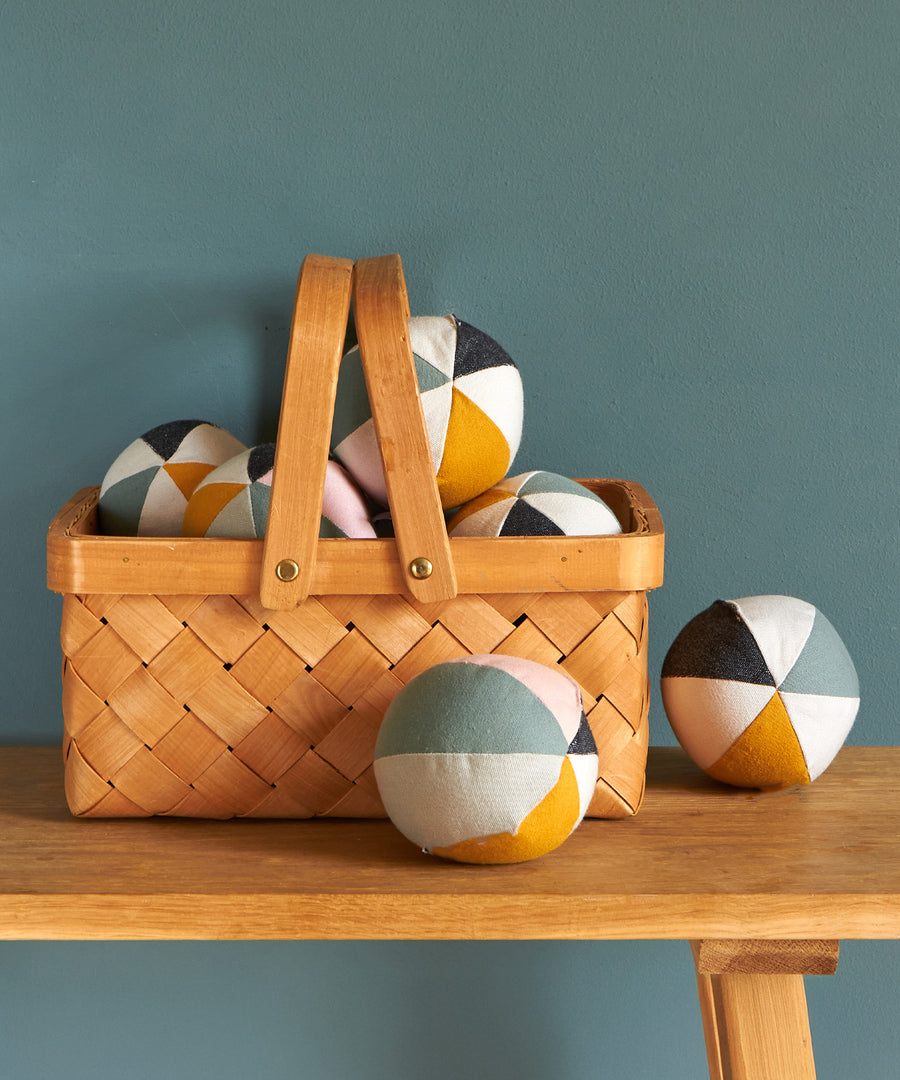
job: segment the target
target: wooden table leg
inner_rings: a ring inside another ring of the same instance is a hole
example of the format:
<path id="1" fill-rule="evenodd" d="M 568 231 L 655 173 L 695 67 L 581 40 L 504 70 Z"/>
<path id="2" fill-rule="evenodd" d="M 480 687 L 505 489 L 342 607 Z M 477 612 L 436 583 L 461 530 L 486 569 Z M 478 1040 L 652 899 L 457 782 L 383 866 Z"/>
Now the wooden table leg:
<path id="1" fill-rule="evenodd" d="M 839 949 L 838 941 L 748 940 L 705 940 L 691 943 L 696 969 L 699 998 L 711 1080 L 816 1080 L 803 975 L 835 973 Z"/>

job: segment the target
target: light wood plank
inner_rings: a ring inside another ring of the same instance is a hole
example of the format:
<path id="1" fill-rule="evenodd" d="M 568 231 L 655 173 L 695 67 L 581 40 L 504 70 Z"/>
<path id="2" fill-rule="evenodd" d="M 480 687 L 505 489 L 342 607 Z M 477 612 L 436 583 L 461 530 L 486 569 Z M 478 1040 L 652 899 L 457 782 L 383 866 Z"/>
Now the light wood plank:
<path id="1" fill-rule="evenodd" d="M 840 941 L 832 940 L 764 940 L 707 940 L 691 943 L 698 974 L 781 974 L 828 975 L 836 973 Z"/>
<path id="2" fill-rule="evenodd" d="M 698 970 L 696 974 L 699 1002 L 710 1080 L 724 1080 L 714 991 L 713 986 L 713 977 L 702 973 Z"/>
<path id="3" fill-rule="evenodd" d="M 761 1080 L 782 1076 L 810 1080 L 815 1074 L 803 979 L 806 974 L 835 974 L 840 942 L 832 941 L 743 939 L 692 941 L 699 1001 L 711 1080 Z"/>
<path id="4" fill-rule="evenodd" d="M 709 975 L 714 1006 L 719 1057 L 718 1072 L 714 1061 L 710 1067 L 711 1076 L 723 1080 L 789 1080 L 815 1080 L 816 1075 L 803 977 L 799 975 Z"/>
<path id="5" fill-rule="evenodd" d="M 75 820 L 65 806 L 59 748 L 0 748 L 0 936 L 7 938 L 454 939 L 798 939 L 895 938 L 900 936 L 900 748 L 848 748 L 813 785 L 769 796 L 725 788 L 703 776 L 678 749 L 651 749 L 646 797 L 640 814 L 625 821 L 585 821 L 558 850 L 532 862 L 508 867 L 465 867 L 426 856 L 384 821 L 279 821 Z"/>

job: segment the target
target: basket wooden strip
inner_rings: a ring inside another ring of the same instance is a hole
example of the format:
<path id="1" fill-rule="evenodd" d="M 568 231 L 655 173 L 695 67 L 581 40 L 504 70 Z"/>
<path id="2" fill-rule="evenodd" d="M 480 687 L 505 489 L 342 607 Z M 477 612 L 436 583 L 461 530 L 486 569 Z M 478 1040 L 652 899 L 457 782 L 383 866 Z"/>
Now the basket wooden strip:
<path id="1" fill-rule="evenodd" d="M 264 547 L 260 595 L 267 608 L 290 609 L 309 595 L 327 467 L 328 443 L 320 438 L 320 417 L 333 415 L 338 371 L 351 297 L 353 266 L 352 261 L 308 256 L 298 279 L 283 392 L 269 516 Z"/>
<path id="2" fill-rule="evenodd" d="M 371 763 L 383 713 L 401 687 L 437 662 L 480 653 L 504 653 L 563 667 L 579 684 L 600 755 L 600 774 L 589 815 L 621 818 L 637 812 L 642 797 L 647 746 L 647 590 L 661 584 L 664 534 L 657 507 L 640 485 L 621 480 L 582 480 L 610 505 L 623 527 L 622 536 L 447 539 L 435 505 L 420 519 L 415 501 L 424 475 L 434 487 L 419 401 L 394 404 L 412 374 L 405 320 L 408 309 L 399 258 L 358 263 L 363 287 L 355 292 L 363 362 L 377 423 L 398 540 L 318 540 L 309 534 L 312 500 L 319 499 L 320 467 L 305 475 L 295 456 L 309 453 L 322 465 L 345 315 L 348 275 L 345 261 L 309 257 L 300 273 L 279 436 L 279 473 L 296 479 L 273 489 L 270 516 L 280 523 L 264 541 L 126 538 L 97 536 L 96 489 L 83 489 L 55 517 L 48 536 L 48 586 L 64 595 L 61 629 L 67 799 L 74 814 L 97 817 L 164 815 L 212 817 L 383 816 Z M 269 580 L 285 553 L 301 553 L 306 565 L 294 583 Z M 435 563 L 434 580 L 410 577 L 412 552 Z M 300 415 L 307 431 L 284 436 Z M 399 364 L 406 373 L 398 379 L 384 368 Z M 307 403 L 302 392 L 308 379 L 314 388 Z"/>
<path id="3" fill-rule="evenodd" d="M 623 525 L 623 534 L 597 537 L 503 537 L 502 559 L 497 557 L 497 538 L 456 537 L 449 542 L 460 593 L 500 593 L 516 591 L 586 592 L 601 587 L 618 591 L 643 591 L 663 584 L 664 531 L 659 513 L 645 488 L 630 480 L 586 478 L 579 480 L 609 504 Z M 262 541 L 178 538 L 175 549 L 171 539 L 98 536 L 96 513 L 98 487 L 87 487 L 78 492 L 53 519 L 48 536 L 48 588 L 63 594 L 201 594 L 248 595 L 258 591 L 262 565 Z M 400 594 L 407 591 L 394 540 L 327 540 L 317 541 L 311 594 Z"/>
<path id="4" fill-rule="evenodd" d="M 63 693 L 69 796 L 74 814 L 104 816 L 130 805 L 139 813 L 205 817 L 345 815 L 384 816 L 370 773 L 376 736 L 385 708 L 404 684 L 437 661 L 491 650 L 558 663 L 582 684 L 586 710 L 601 756 L 602 783 L 589 813 L 625 817 L 639 807 L 647 741 L 646 618 L 635 621 L 635 610 L 647 612 L 644 594 L 605 594 L 602 615 L 584 594 L 503 594 L 499 613 L 489 596 L 466 596 L 439 603 L 432 623 L 424 618 L 428 606 L 404 597 L 335 597 L 307 600 L 320 624 L 328 606 L 342 613 L 344 634 L 312 665 L 296 654 L 289 642 L 304 605 L 278 622 L 253 597 L 216 598 L 216 633 L 209 633 L 207 604 L 196 605 L 162 649 L 158 630 L 116 615 L 120 606 L 130 615 L 131 597 L 104 598 L 102 621 L 90 615 L 93 597 L 67 597 L 60 639 L 79 644 L 65 659 Z M 559 617 L 565 608 L 577 611 L 579 632 Z M 509 631 L 489 650 L 483 647 L 502 628 Z M 173 599 L 162 595 L 153 602 L 168 611 Z M 567 654 L 560 648 L 580 633 L 584 635 Z M 397 627 L 405 628 L 406 651 L 400 649 Z M 323 621 L 329 642 L 336 634 L 328 621 Z M 96 662 L 99 655 L 115 660 L 109 665 Z M 94 634 L 81 641 L 89 625 Z"/>

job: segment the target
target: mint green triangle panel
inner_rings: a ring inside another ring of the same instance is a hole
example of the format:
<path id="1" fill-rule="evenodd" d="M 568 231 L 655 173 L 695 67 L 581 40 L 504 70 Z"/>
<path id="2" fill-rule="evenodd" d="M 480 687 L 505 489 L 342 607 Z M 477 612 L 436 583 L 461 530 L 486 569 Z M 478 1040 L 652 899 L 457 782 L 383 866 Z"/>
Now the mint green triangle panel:
<path id="1" fill-rule="evenodd" d="M 226 504 L 208 527 L 206 535 L 210 537 L 225 537 L 230 538 L 253 539 L 257 538 L 253 518 L 252 505 L 248 487 L 241 490 Z"/>
<path id="2" fill-rule="evenodd" d="M 371 413 L 359 349 L 358 347 L 349 351 L 342 359 L 340 365 L 331 439 L 331 446 L 336 447 L 348 436 L 370 419 Z"/>
<path id="3" fill-rule="evenodd" d="M 778 689 L 788 693 L 823 695 L 854 698 L 859 696 L 859 682 L 854 664 L 841 638 L 826 617 L 816 610 L 812 628 L 808 638 L 796 661 Z"/>
<path id="4" fill-rule="evenodd" d="M 464 663 L 443 663 L 426 670 L 398 692 L 388 709 L 378 737 L 375 758 L 404 754 L 451 753 L 498 754 L 521 753 L 566 755 L 568 745 L 559 723 L 548 708 L 519 680 L 497 668 Z"/>
<path id="5" fill-rule="evenodd" d="M 125 478 L 114 484 L 103 494 L 98 506 L 99 524 L 102 533 L 108 535 L 136 535 L 143 507 L 149 488 L 159 471 L 159 465 L 155 465 Z"/>
<path id="6" fill-rule="evenodd" d="M 265 534 L 270 502 L 271 486 L 259 482 L 249 485 L 249 493 L 251 510 L 256 537 L 263 537 Z"/>
<path id="7" fill-rule="evenodd" d="M 445 385 L 451 381 L 445 374 L 414 352 L 415 368 L 420 395 Z"/>
<path id="8" fill-rule="evenodd" d="M 596 495 L 584 486 L 569 478 L 552 473 L 544 472 L 537 472 L 526 480 L 518 490 L 517 494 L 521 497 L 531 494 L 540 493 L 567 493 L 601 501 Z"/>

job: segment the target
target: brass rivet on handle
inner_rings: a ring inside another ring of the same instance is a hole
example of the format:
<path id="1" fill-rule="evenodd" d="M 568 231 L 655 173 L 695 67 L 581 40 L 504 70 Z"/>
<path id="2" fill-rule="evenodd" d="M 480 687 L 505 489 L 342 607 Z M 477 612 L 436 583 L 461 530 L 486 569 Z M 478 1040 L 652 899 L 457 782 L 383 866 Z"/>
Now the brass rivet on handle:
<path id="1" fill-rule="evenodd" d="M 278 579 L 283 582 L 290 582 L 294 580 L 298 577 L 300 570 L 298 563 L 292 559 L 286 558 L 278 562 L 275 568 L 275 572 Z"/>
<path id="2" fill-rule="evenodd" d="M 433 566 L 430 560 L 424 557 L 418 557 L 411 562 L 409 566 L 409 570 L 412 576 L 417 579 L 424 579 L 430 577 L 433 571 Z"/>

